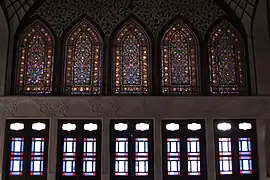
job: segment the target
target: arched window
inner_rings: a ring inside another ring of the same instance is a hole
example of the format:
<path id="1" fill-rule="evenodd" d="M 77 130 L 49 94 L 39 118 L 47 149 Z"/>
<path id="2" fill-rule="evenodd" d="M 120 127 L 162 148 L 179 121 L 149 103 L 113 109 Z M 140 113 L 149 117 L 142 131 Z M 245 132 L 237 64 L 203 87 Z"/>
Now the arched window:
<path id="1" fill-rule="evenodd" d="M 50 31 L 44 24 L 39 21 L 36 21 L 24 32 L 21 39 L 19 43 L 19 60 L 18 79 L 16 89 L 16 93 L 33 94 L 47 94 L 51 93 L 52 89 L 53 63 L 54 49 L 54 40 Z"/>
<path id="2" fill-rule="evenodd" d="M 72 29 L 65 42 L 65 87 L 64 92 L 71 94 L 94 94 L 96 95 L 101 93 L 101 87 L 102 55 L 102 41 L 100 36 L 96 28 L 90 23 L 86 20 L 82 20 Z"/>
<path id="3" fill-rule="evenodd" d="M 226 21 L 222 21 L 213 31 L 210 37 L 208 44 L 210 76 L 210 93 L 214 95 L 233 94 L 240 94 L 247 91 L 245 68 L 245 49 L 243 40 L 239 32 Z"/>
<path id="4" fill-rule="evenodd" d="M 143 28 L 139 24 L 132 20 L 125 24 L 116 35 L 113 46 L 114 59 L 113 76 L 113 94 L 148 94 L 150 88 L 149 75 L 150 45 L 149 38 Z"/>
<path id="5" fill-rule="evenodd" d="M 200 91 L 199 82 L 199 61 L 198 50 L 199 50 L 197 37 L 187 25 L 181 22 L 171 26 L 165 33 L 162 39 L 161 45 L 162 61 L 162 94 L 196 94 Z"/>

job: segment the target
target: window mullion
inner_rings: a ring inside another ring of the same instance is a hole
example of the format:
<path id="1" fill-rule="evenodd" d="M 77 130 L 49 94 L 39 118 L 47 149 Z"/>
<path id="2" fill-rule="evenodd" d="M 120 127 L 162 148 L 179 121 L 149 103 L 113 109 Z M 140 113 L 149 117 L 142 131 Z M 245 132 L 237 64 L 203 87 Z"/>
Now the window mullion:
<path id="1" fill-rule="evenodd" d="M 27 123 L 25 127 L 24 134 L 25 134 L 24 136 L 25 140 L 24 153 L 24 171 L 25 177 L 27 180 L 32 179 L 30 175 L 30 171 L 31 155 L 31 143 L 32 137 L 34 133 L 32 132 L 31 131 L 31 123 L 29 124 Z"/>
<path id="2" fill-rule="evenodd" d="M 135 177 L 135 167 L 136 169 L 135 162 L 135 141 L 136 135 L 135 137 L 134 133 L 131 132 L 129 136 L 129 177 Z"/>
<path id="3" fill-rule="evenodd" d="M 185 177 L 185 179 L 188 175 L 188 166 L 187 168 L 188 164 L 187 151 L 187 137 L 181 136 L 182 137 L 180 141 L 181 143 L 180 150 L 181 148 L 181 173 L 182 177 Z"/>
<path id="4" fill-rule="evenodd" d="M 239 169 L 238 154 L 239 153 L 238 150 L 238 136 L 234 135 L 236 136 L 229 136 L 231 137 L 232 151 L 232 166 L 233 176 L 236 178 L 240 177 L 239 176 Z"/>
<path id="5" fill-rule="evenodd" d="M 82 171 L 82 156 L 83 150 L 82 152 L 83 146 L 83 136 L 81 132 L 80 126 L 77 128 L 79 129 L 78 132 L 76 128 L 76 138 L 77 142 L 76 151 L 77 152 L 76 157 L 76 179 L 80 179 L 83 176 Z"/>

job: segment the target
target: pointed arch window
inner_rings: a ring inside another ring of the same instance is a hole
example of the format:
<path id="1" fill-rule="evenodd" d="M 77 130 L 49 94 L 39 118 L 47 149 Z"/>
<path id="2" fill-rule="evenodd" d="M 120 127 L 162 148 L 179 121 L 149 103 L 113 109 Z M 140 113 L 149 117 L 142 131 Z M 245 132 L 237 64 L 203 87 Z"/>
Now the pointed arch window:
<path id="1" fill-rule="evenodd" d="M 117 34 L 113 43 L 114 62 L 113 71 L 113 94 L 148 94 L 150 89 L 150 76 L 149 74 L 150 70 L 149 66 L 150 58 L 150 45 L 149 38 L 147 34 L 144 30 L 139 24 L 132 20 L 125 24 L 120 30 Z"/>
<path id="2" fill-rule="evenodd" d="M 198 57 L 199 47 L 197 37 L 191 29 L 187 25 L 182 22 L 178 22 L 170 27 L 165 33 L 162 39 L 161 45 L 162 61 L 162 94 L 197 94 L 200 92 L 199 77 L 199 55 Z"/>
<path id="3" fill-rule="evenodd" d="M 103 47 L 101 37 L 97 30 L 91 23 L 86 20 L 82 20 L 72 29 L 65 42 L 65 87 L 64 92 L 70 94 L 88 94 L 97 95 L 101 93 L 102 73 L 102 59 Z"/>
<path id="4" fill-rule="evenodd" d="M 44 24 L 39 21 L 35 21 L 30 27 L 26 29 L 23 34 L 21 39 L 19 43 L 19 53 L 18 78 L 16 84 L 16 93 L 29 94 L 50 94 L 52 91 L 53 64 L 54 52 L 54 39 L 50 31 Z"/>
<path id="5" fill-rule="evenodd" d="M 227 21 L 222 21 L 213 31 L 210 37 L 208 44 L 210 76 L 210 93 L 214 95 L 244 94 L 247 92 L 246 74 L 245 53 L 245 48 L 243 40 L 241 36 L 237 30 L 231 25 Z"/>

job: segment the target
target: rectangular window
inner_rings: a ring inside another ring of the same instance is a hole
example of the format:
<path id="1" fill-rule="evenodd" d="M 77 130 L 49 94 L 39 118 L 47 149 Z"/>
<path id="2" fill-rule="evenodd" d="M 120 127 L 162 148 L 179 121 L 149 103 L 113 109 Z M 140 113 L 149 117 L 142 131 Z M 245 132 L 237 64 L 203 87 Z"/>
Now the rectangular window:
<path id="1" fill-rule="evenodd" d="M 19 176 L 23 174 L 24 156 L 24 138 L 12 137 L 10 141 L 11 141 L 10 158 L 10 175 L 19 175 Z"/>
<path id="2" fill-rule="evenodd" d="M 76 175 L 75 170 L 76 152 L 76 138 L 64 138 L 63 149 L 63 158 L 62 163 L 63 161 L 62 168 L 62 175 L 65 176 L 74 176 Z"/>
<path id="3" fill-rule="evenodd" d="M 217 169 L 218 167 L 217 175 L 217 179 L 233 179 L 237 180 L 240 178 L 243 180 L 257 179 L 258 177 L 257 149 L 256 142 L 256 124 L 255 120 L 215 120 L 214 123 L 215 129 L 216 149 Z"/>
<path id="4" fill-rule="evenodd" d="M 59 166 L 57 169 L 59 179 L 67 179 L 73 178 L 100 180 L 101 176 L 101 135 L 102 129 L 100 120 L 59 120 L 59 127 L 58 136 L 59 140 L 58 147 L 58 161 Z"/>
<path id="5" fill-rule="evenodd" d="M 30 160 L 31 158 L 30 167 L 30 175 L 43 175 L 44 163 L 44 147 L 45 139 L 43 138 L 32 138 L 31 147 L 31 155 Z"/>
<path id="6" fill-rule="evenodd" d="M 201 171 L 200 170 L 200 138 L 187 138 L 187 148 L 188 166 L 188 175 L 200 175 Z"/>
<path id="7" fill-rule="evenodd" d="M 180 160 L 180 138 L 167 138 L 167 165 L 168 175 L 180 175 L 180 167 L 181 169 Z"/>
<path id="8" fill-rule="evenodd" d="M 162 123 L 163 150 L 163 179 L 177 179 L 180 177 L 188 177 L 194 179 L 206 179 L 206 154 L 205 139 L 204 120 L 163 120 Z"/>
<path id="9" fill-rule="evenodd" d="M 6 143 L 9 146 L 5 147 L 5 151 L 8 156 L 4 157 L 5 166 L 6 172 L 2 179 L 13 179 L 19 176 L 22 176 L 29 180 L 40 178 L 45 180 L 47 175 L 46 171 L 47 167 L 47 159 L 48 137 L 49 133 L 48 128 L 49 124 L 49 120 L 30 119 L 24 119 L 17 120 L 7 120 L 6 131 Z"/>
<path id="10" fill-rule="evenodd" d="M 251 138 L 246 138 L 241 137 L 243 138 L 238 138 L 239 156 L 240 174 L 252 174 L 252 159 L 251 142 Z"/>
<path id="11" fill-rule="evenodd" d="M 151 120 L 111 120 L 111 158 L 112 156 L 111 163 L 112 164 L 111 171 L 111 177 L 114 179 L 130 178 L 149 179 L 149 180 L 153 179 L 153 125 Z"/>
<path id="12" fill-rule="evenodd" d="M 128 138 L 116 138 L 115 158 L 115 176 L 128 176 Z"/>
<path id="13" fill-rule="evenodd" d="M 231 138 L 219 138 L 219 160 L 220 174 L 232 174 L 232 160 L 231 143 Z"/>

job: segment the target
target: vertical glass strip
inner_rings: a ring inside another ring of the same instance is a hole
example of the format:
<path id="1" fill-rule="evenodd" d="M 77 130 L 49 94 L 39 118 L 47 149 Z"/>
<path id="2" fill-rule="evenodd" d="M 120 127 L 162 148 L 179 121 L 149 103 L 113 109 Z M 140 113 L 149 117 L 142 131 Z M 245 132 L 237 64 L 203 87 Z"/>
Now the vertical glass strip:
<path id="1" fill-rule="evenodd" d="M 11 145 L 10 150 L 10 158 L 9 156 L 10 162 L 10 166 L 9 175 L 14 176 L 22 176 L 23 174 L 23 166 L 24 162 L 23 158 L 24 154 L 24 138 L 13 137 L 10 141 Z"/>
<path id="2" fill-rule="evenodd" d="M 135 141 L 135 175 L 138 176 L 148 176 L 148 138 L 136 138 Z"/>
<path id="3" fill-rule="evenodd" d="M 180 174 L 180 138 L 167 138 L 167 167 L 168 175 L 173 176 L 179 176 Z"/>
<path id="4" fill-rule="evenodd" d="M 219 156 L 219 167 L 220 173 L 221 175 L 232 174 L 232 159 L 231 142 L 231 138 L 218 138 Z"/>
<path id="5" fill-rule="evenodd" d="M 30 163 L 30 175 L 39 176 L 45 175 L 44 174 L 44 138 L 32 138 L 31 146 Z"/>
<path id="6" fill-rule="evenodd" d="M 115 176 L 128 176 L 128 138 L 116 138 L 116 142 L 115 142 L 116 147 L 115 152 Z"/>
<path id="7" fill-rule="evenodd" d="M 96 138 L 84 138 L 83 155 L 83 175 L 86 176 L 96 176 Z"/>
<path id="8" fill-rule="evenodd" d="M 252 157 L 251 142 L 251 138 L 247 137 L 243 138 L 238 138 L 239 152 L 239 160 L 240 170 L 240 174 L 252 174 Z"/>
<path id="9" fill-rule="evenodd" d="M 198 138 L 187 138 L 187 147 L 188 165 L 188 175 L 199 175 L 201 174 L 200 165 L 200 139 Z"/>
<path id="10" fill-rule="evenodd" d="M 73 176 L 77 175 L 75 173 L 76 170 L 75 169 L 76 151 L 76 138 L 64 138 L 63 148 L 63 152 L 62 157 L 63 155 L 62 168 L 62 176 Z"/>

